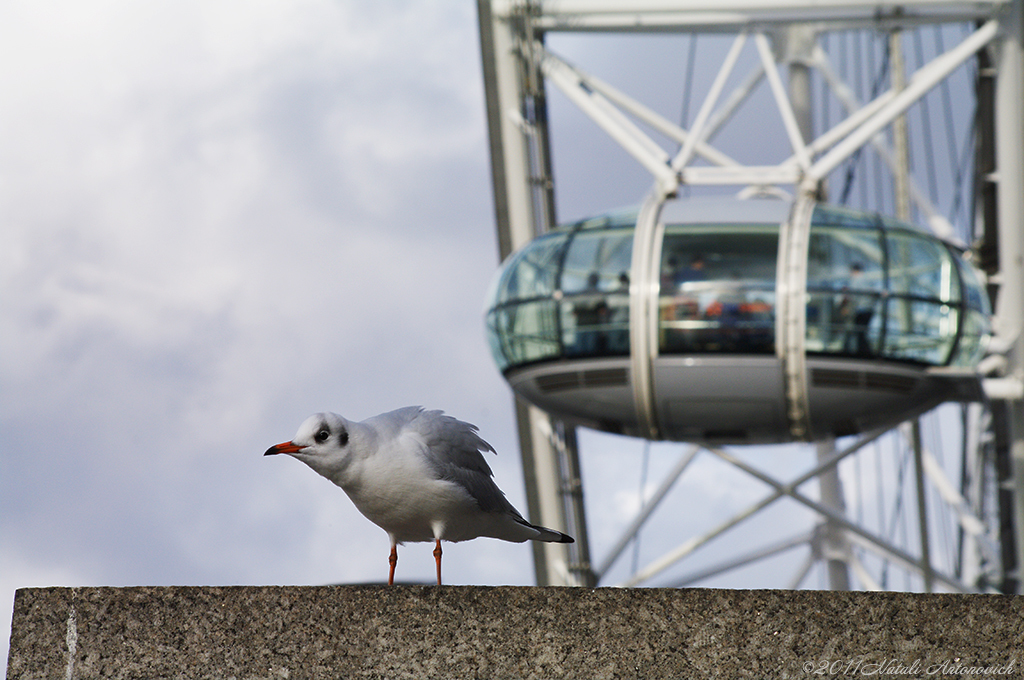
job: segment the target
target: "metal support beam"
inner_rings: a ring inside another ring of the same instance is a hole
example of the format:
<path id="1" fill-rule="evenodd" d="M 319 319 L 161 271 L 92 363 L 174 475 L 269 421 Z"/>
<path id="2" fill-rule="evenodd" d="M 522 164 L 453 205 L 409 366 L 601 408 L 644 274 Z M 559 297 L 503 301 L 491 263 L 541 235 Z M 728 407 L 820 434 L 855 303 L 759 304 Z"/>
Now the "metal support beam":
<path id="1" fill-rule="evenodd" d="M 568 584 L 581 586 L 592 587 L 597 584 L 597 579 L 591 564 L 589 544 L 589 535 L 585 515 L 583 489 L 576 429 L 562 421 L 552 418 L 547 421 L 550 428 L 549 439 L 557 454 L 557 477 L 560 481 L 560 486 L 557 490 L 561 503 L 561 516 L 567 531 L 576 538 L 574 543 L 562 547 L 566 549 L 569 557 L 567 567 L 569 575 Z"/>
<path id="2" fill-rule="evenodd" d="M 1014 0 L 1011 9 L 1003 19 L 1002 36 L 994 63 L 997 70 L 995 102 L 997 195 L 999 230 L 999 247 L 998 298 L 996 302 L 996 332 L 1011 343 L 1006 355 L 1007 361 L 1006 375 L 1019 379 L 1024 378 L 1024 252 L 1024 124 L 1024 0 Z M 1005 401 L 1010 480 L 1014 508 L 1013 515 L 1016 555 L 1015 574 L 1017 593 L 1024 592 L 1022 573 L 1024 566 L 1024 400 L 1014 399 Z"/>
<path id="3" fill-rule="evenodd" d="M 681 170 L 690 162 L 696 149 L 696 144 L 706 138 L 705 126 L 724 87 L 727 79 L 735 66 L 747 37 L 745 33 L 740 33 L 735 39 L 693 123 L 690 136 L 671 163 L 671 167 L 677 172 Z"/>
<path id="4" fill-rule="evenodd" d="M 545 31 L 657 31 L 675 30 L 736 31 L 751 27 L 800 22 L 843 22 L 846 28 L 882 28 L 913 25 L 924 23 L 973 21 L 990 16 L 1009 0 L 966 2 L 946 0 L 903 0 L 897 5 L 884 5 L 846 0 L 688 0 L 684 3 L 674 0 L 636 0 L 629 2 L 618 0 L 543 0 L 535 3 L 537 9 L 536 26 Z M 513 13 L 522 0 L 501 0 L 495 2 L 496 13 Z"/>
<path id="5" fill-rule="evenodd" d="M 535 223 L 531 208 L 533 200 L 529 179 L 529 161 L 521 114 L 522 85 L 515 53 L 514 39 L 508 22 L 498 20 L 491 14 L 491 0 L 478 0 L 478 13 L 490 151 L 493 196 L 499 248 L 499 259 L 503 260 L 519 246 L 535 237 Z"/>
<path id="6" fill-rule="evenodd" d="M 533 522 L 575 536 L 577 543 L 568 545 L 556 543 L 532 542 L 534 557 L 537 585 L 578 585 L 591 586 L 596 584 L 590 565 L 589 545 L 582 503 L 582 488 L 579 477 L 578 456 L 574 429 L 564 428 L 542 411 L 517 399 L 516 408 L 521 452 L 526 483 L 528 515 Z"/>
<path id="7" fill-rule="evenodd" d="M 847 112 L 848 118 L 842 123 L 849 123 L 847 130 L 853 130 L 859 122 L 865 120 L 872 111 L 863 106 L 849 86 L 836 73 L 823 49 L 816 45 L 812 55 L 814 66 L 828 84 L 833 93 Z M 925 219 L 934 234 L 944 239 L 953 240 L 957 239 L 953 226 L 938 210 L 912 176 L 908 176 L 907 189 L 919 211 L 924 214 Z M 869 141 L 875 151 L 895 176 L 896 170 L 896 161 L 882 135 L 877 135 Z M 836 125 L 834 136 L 824 135 L 811 145 L 812 152 L 819 152 L 828 148 L 848 133 L 841 130 Z M 887 98 L 878 97 L 873 103 L 875 111 L 890 99 L 895 90 L 890 90 Z"/>
<path id="8" fill-rule="evenodd" d="M 913 570 L 921 572 L 924 568 L 924 560 L 913 555 L 851 521 L 841 514 L 819 502 L 813 500 L 796 491 L 792 484 L 782 484 L 768 475 L 745 463 L 731 454 L 711 447 L 711 452 L 776 489 L 776 491 L 795 500 L 847 530 L 851 535 L 856 535 L 881 552 L 889 559 L 896 561 Z M 932 577 L 958 592 L 970 592 L 970 590 L 954 578 L 932 569 Z"/>
<path id="9" fill-rule="evenodd" d="M 798 547 L 809 544 L 814 538 L 813 532 L 807 532 L 791 538 L 782 540 L 761 548 L 750 551 L 740 556 L 719 563 L 691 574 L 672 583 L 671 587 L 683 588 L 710 577 L 716 576 Z"/>
<path id="10" fill-rule="evenodd" d="M 776 288 L 778 309 L 776 321 L 777 354 L 783 363 L 787 406 L 787 415 L 793 437 L 798 440 L 807 440 L 811 437 L 805 343 L 806 339 L 806 286 L 810 223 L 814 206 L 813 197 L 814 188 L 803 188 L 794 203 L 789 217 L 780 230 Z"/>
<path id="11" fill-rule="evenodd" d="M 478 0 L 478 15 L 489 134 L 495 215 L 501 260 L 552 226 L 555 219 L 544 88 L 534 60 L 523 54 L 535 45 L 530 18 L 524 13 L 514 17 L 492 13 L 492 0 Z M 574 535 L 578 542 L 571 548 L 563 544 L 533 543 L 536 578 L 539 585 L 568 585 L 585 583 L 588 578 L 580 576 L 580 569 L 590 570 L 586 527 L 582 512 L 582 488 L 575 490 L 580 497 L 578 514 L 569 513 L 574 504 L 565 503 L 563 491 L 570 483 L 564 477 L 566 455 L 577 462 L 574 432 L 563 435 L 561 452 L 552 436 L 552 424 L 547 414 L 516 399 L 516 412 L 528 505 L 528 513 L 532 521 Z"/>
<path id="12" fill-rule="evenodd" d="M 793 150 L 799 169 L 806 170 L 810 165 L 810 156 L 807 149 L 806 140 L 802 135 L 790 100 L 783 85 L 767 37 L 762 33 L 755 35 L 755 41 L 769 85 L 779 111 L 782 116 L 783 124 Z"/>
<path id="13" fill-rule="evenodd" d="M 659 218 L 664 199 L 656 190 L 650 192 L 643 202 L 638 214 L 634 237 L 631 264 L 629 315 L 632 321 L 630 325 L 630 342 L 631 380 L 639 432 L 648 439 L 660 439 L 660 434 L 653 401 L 653 362 L 659 351 L 657 330 L 659 297 L 660 247 L 663 231 Z"/>
<path id="14" fill-rule="evenodd" d="M 662 482 L 651 498 L 646 500 L 635 518 L 626 529 L 597 569 L 596 574 L 598 581 L 603 577 L 621 554 L 625 548 L 637 535 L 644 524 L 691 462 L 699 451 L 699 447 L 694 445 L 684 454 Z"/>
<path id="15" fill-rule="evenodd" d="M 991 19 L 957 46 L 925 65 L 914 74 L 903 91 L 889 95 L 891 99 L 853 133 L 846 138 L 813 164 L 808 173 L 812 179 L 822 179 L 874 136 L 959 66 L 995 38 L 1000 24 Z"/>
<path id="16" fill-rule="evenodd" d="M 844 529 L 833 521 L 825 519 L 823 529 L 821 550 L 827 566 L 829 590 L 850 590 L 849 570 L 850 550 Z M 843 490 L 837 466 L 832 466 L 822 471 L 819 477 L 819 494 L 821 503 L 839 514 L 845 514 L 845 503 Z M 835 439 L 827 439 L 816 443 L 818 461 L 828 460 L 835 452 Z"/>
<path id="17" fill-rule="evenodd" d="M 792 104 L 795 121 L 803 141 L 808 142 L 814 139 L 813 112 L 811 101 L 811 69 L 809 65 L 812 61 L 812 56 L 816 42 L 816 32 L 808 25 L 793 25 L 776 34 L 776 51 L 782 52 L 781 57 L 788 65 L 789 76 L 788 87 L 789 99 Z"/>
<path id="18" fill-rule="evenodd" d="M 796 25 L 777 35 L 777 42 L 784 43 L 784 49 L 777 49 L 789 65 L 789 100 L 792 104 L 793 118 L 801 140 L 813 140 L 814 132 L 811 99 L 811 84 L 809 63 L 816 36 L 807 25 Z M 825 519 L 819 548 L 826 563 L 828 576 L 828 585 L 831 590 L 849 590 L 851 554 L 844 530 L 834 522 Z M 838 466 L 831 466 L 820 473 L 819 480 L 819 495 L 821 503 L 844 515 L 846 510 L 843 488 L 839 475 Z M 817 442 L 816 452 L 818 461 L 828 460 L 835 452 L 835 439 L 829 438 Z M 796 153 L 797 164 L 804 170 L 810 165 L 810 152 L 804 147 L 802 153 Z M 793 301 L 793 312 L 806 308 L 798 301 Z M 795 277 L 790 286 L 797 285 Z"/>
<path id="19" fill-rule="evenodd" d="M 909 422 L 910 440 L 914 455 L 914 466 L 917 508 L 917 514 L 921 555 L 921 570 L 925 593 L 933 592 L 934 582 L 931 558 L 930 538 L 924 478 L 924 462 L 923 445 L 921 435 L 920 420 L 916 418 Z"/>
<path id="20" fill-rule="evenodd" d="M 856 452 L 882 435 L 885 431 L 877 430 L 863 436 L 850 446 L 836 453 L 824 460 L 820 460 L 816 466 L 789 483 L 778 487 L 775 492 L 745 509 L 701 536 L 690 539 L 657 560 L 621 585 L 627 587 L 638 585 L 658 574 L 685 557 L 701 546 L 742 522 L 786 495 L 807 481 L 836 465 L 840 460 Z"/>
<path id="21" fill-rule="evenodd" d="M 664 195 L 673 194 L 678 183 L 677 174 L 668 166 L 668 154 L 654 142 L 599 93 L 586 86 L 582 79 L 563 62 L 548 56 L 541 61 L 544 75 L 583 112 L 655 177 Z"/>
<path id="22" fill-rule="evenodd" d="M 602 95 L 609 101 L 655 130 L 681 145 L 686 144 L 690 136 L 688 132 L 676 124 L 597 77 L 564 60 L 550 51 L 545 49 L 546 58 L 562 63 L 574 73 L 582 85 Z M 725 154 L 698 140 L 694 146 L 696 153 L 715 165 L 724 166 L 736 166 L 740 164 Z M 708 131 L 710 135 L 718 127 L 714 127 Z"/>
<path id="23" fill-rule="evenodd" d="M 896 218 L 908 223 L 911 219 L 909 180 L 909 150 L 906 115 L 900 114 L 895 119 L 892 124 L 895 168 L 893 174 L 894 179 L 895 213 Z M 889 36 L 890 58 L 891 90 L 897 95 L 905 89 L 905 70 L 902 43 L 902 34 L 900 30 L 893 30 Z"/>

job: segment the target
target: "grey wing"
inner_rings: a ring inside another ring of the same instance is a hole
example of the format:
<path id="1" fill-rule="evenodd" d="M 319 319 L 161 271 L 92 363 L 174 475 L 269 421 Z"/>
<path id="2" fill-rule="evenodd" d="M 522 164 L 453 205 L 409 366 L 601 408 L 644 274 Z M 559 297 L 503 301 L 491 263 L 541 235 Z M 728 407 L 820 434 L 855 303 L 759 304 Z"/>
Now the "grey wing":
<path id="1" fill-rule="evenodd" d="M 492 479 L 493 473 L 482 455 L 484 451 L 494 452 L 493 447 L 479 436 L 475 426 L 458 420 L 439 411 L 424 411 L 414 422 L 416 430 L 423 439 L 426 459 L 438 477 L 461 485 L 477 502 L 484 512 L 508 512 L 521 519 L 521 517 Z"/>

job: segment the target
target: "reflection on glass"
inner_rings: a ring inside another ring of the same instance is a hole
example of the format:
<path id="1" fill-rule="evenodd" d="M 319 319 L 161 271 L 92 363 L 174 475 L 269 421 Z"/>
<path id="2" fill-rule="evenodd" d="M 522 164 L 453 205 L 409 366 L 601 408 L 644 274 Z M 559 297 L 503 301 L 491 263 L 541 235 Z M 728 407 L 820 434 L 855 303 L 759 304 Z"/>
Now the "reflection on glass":
<path id="1" fill-rule="evenodd" d="M 831 226 L 857 228 L 877 229 L 879 225 L 877 216 L 873 213 L 866 213 L 838 206 L 819 204 L 814 209 L 812 220 L 813 226 Z"/>
<path id="2" fill-rule="evenodd" d="M 884 252 L 879 231 L 841 229 L 826 227 L 814 227 L 810 235 L 808 253 L 808 290 L 882 291 L 885 287 L 884 264 Z"/>
<path id="3" fill-rule="evenodd" d="M 487 315 L 488 334 L 493 356 L 498 360 L 499 368 L 503 370 L 509 366 L 529 363 L 540 360 L 555 358 L 560 355 L 560 346 L 558 338 L 557 309 L 554 300 L 537 300 L 493 309 Z"/>
<path id="4" fill-rule="evenodd" d="M 960 340 L 955 354 L 951 361 L 951 365 L 964 367 L 975 366 L 983 355 L 986 348 L 985 340 L 991 332 L 989 316 L 974 309 L 968 309 L 963 318 Z"/>
<path id="5" fill-rule="evenodd" d="M 956 328 L 958 320 L 958 308 L 938 302 L 897 298 L 890 301 L 886 322 L 887 329 L 884 353 L 887 357 L 938 365 L 945 363 L 951 352 L 956 336 Z"/>
<path id="6" fill-rule="evenodd" d="M 827 214 L 828 221 L 833 224 L 851 224 L 857 228 L 815 225 L 810 232 L 808 254 L 808 293 L 806 339 L 807 351 L 863 357 L 878 355 L 882 330 L 879 311 L 881 296 L 886 284 L 885 253 L 880 231 L 841 213 Z"/>
<path id="7" fill-rule="evenodd" d="M 580 231 L 572 241 L 565 258 L 561 279 L 562 305 L 561 318 L 565 354 L 569 356 L 594 356 L 629 355 L 629 272 L 631 264 L 633 229 Z"/>
<path id="8" fill-rule="evenodd" d="M 566 295 L 591 290 L 612 291 L 618 288 L 620 276 L 629 272 L 631 264 L 633 229 L 628 230 L 603 230 L 595 232 L 581 232 L 572 239 L 565 256 L 560 283 L 560 288 Z"/>
<path id="9" fill-rule="evenodd" d="M 923 238 L 914 232 L 899 231 L 888 234 L 888 250 L 890 261 L 890 287 L 893 294 L 940 300 L 944 302 L 960 300 L 959 280 L 949 250 L 939 242 Z"/>
<path id="10" fill-rule="evenodd" d="M 774 291 L 778 241 L 778 227 L 774 225 L 711 225 L 689 226 L 667 225 L 662 249 L 659 306 L 659 347 L 662 354 L 705 352 L 742 353 L 770 353 L 774 351 Z"/>
<path id="11" fill-rule="evenodd" d="M 553 232 L 530 243 L 507 261 L 491 292 L 487 320 L 488 335 L 493 355 L 501 369 L 556 358 L 629 355 L 629 274 L 636 212 L 624 212 L 581 222 Z"/>
<path id="12" fill-rule="evenodd" d="M 616 290 L 605 292 L 599 288 L 599 276 L 592 274 L 590 286 L 585 290 L 564 298 L 561 308 L 564 347 L 567 356 L 629 355 L 629 276 L 624 271 L 619 277 Z"/>
<path id="13" fill-rule="evenodd" d="M 862 357 L 878 355 L 882 327 L 880 311 L 881 302 L 879 294 L 856 294 L 849 290 L 844 290 L 837 293 L 809 292 L 807 308 L 807 330 L 806 343 L 807 351 L 814 353 L 844 354 Z"/>
<path id="14" fill-rule="evenodd" d="M 550 234 L 535 241 L 525 248 L 516 253 L 506 265 L 494 296 L 496 302 L 500 304 L 515 300 L 526 300 L 551 296 L 556 289 L 559 260 L 566 244 L 566 234 Z"/>
<path id="15" fill-rule="evenodd" d="M 862 223 L 854 228 L 813 226 L 810 238 L 808 267 L 807 349 L 812 352 L 862 357 L 866 356 L 936 365 L 972 365 L 980 357 L 988 331 L 987 302 L 971 266 L 960 260 L 944 243 L 891 220 L 885 222 L 888 230 L 866 228 Z M 964 315 L 963 307 L 981 312 Z"/>

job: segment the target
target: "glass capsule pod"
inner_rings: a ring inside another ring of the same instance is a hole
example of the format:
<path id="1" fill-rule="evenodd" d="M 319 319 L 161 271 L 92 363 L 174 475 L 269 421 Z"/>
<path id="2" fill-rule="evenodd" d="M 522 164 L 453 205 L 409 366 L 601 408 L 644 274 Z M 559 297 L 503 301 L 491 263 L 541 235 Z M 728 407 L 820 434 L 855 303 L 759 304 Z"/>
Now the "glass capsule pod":
<path id="1" fill-rule="evenodd" d="M 797 298 L 802 331 L 787 342 L 778 311 L 786 281 L 779 269 L 780 230 L 794 206 L 781 200 L 672 200 L 660 205 L 646 241 L 639 236 L 638 209 L 615 212 L 560 227 L 533 240 L 502 263 L 487 301 L 486 328 L 494 359 L 515 392 L 528 401 L 571 422 L 608 431 L 658 439 L 720 443 L 768 443 L 841 436 L 892 425 L 947 400 L 980 398 L 980 386 L 974 368 L 983 354 L 990 331 L 990 308 L 978 274 L 958 247 L 888 217 L 820 204 L 813 205 L 806 244 L 805 288 Z M 805 401 L 801 425 L 793 408 L 794 391 Z M 796 342 L 797 358 L 782 345 Z"/>

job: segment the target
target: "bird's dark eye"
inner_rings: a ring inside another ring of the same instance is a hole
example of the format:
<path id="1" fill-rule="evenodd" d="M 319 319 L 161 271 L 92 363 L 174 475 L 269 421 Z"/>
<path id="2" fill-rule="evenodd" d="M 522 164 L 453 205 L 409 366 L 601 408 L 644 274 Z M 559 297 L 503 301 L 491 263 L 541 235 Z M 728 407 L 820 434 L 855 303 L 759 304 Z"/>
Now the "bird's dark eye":
<path id="1" fill-rule="evenodd" d="M 315 437 L 315 441 L 322 444 L 328 440 L 330 436 L 330 431 L 326 429 L 322 429 L 316 433 Z"/>

